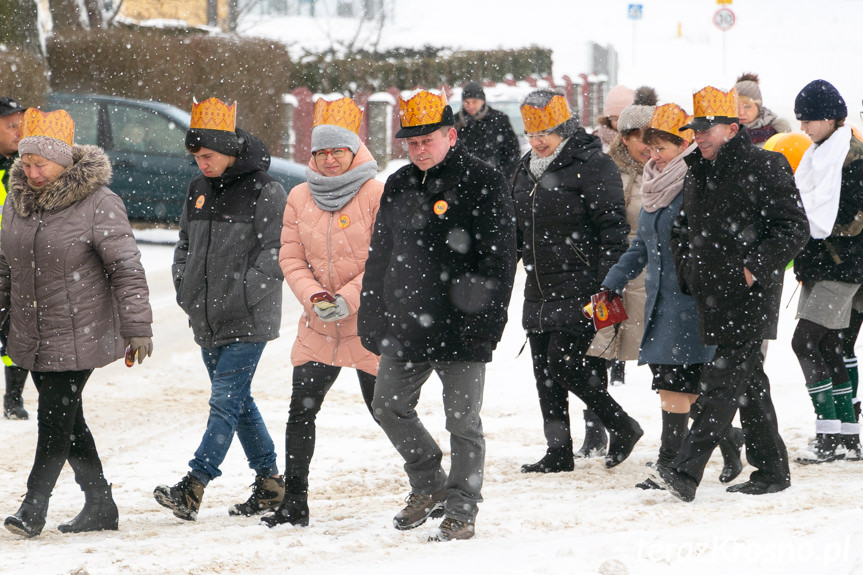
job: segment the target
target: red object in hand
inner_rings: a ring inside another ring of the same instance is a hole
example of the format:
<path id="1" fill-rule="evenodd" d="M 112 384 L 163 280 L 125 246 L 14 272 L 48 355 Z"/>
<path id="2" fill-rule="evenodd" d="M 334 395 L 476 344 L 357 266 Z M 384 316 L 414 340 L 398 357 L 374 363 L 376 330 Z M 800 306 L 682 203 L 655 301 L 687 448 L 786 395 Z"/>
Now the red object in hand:
<path id="1" fill-rule="evenodd" d="M 621 297 L 612 295 L 607 291 L 603 291 L 591 296 L 591 302 L 584 310 L 585 315 L 593 319 L 594 326 L 597 331 L 603 328 L 617 324 L 627 319 L 627 315 L 623 305 L 623 301 Z"/>
<path id="2" fill-rule="evenodd" d="M 132 346 L 127 346 L 125 353 L 125 365 L 130 368 L 134 365 L 135 361 L 136 353 L 131 347 Z"/>
<path id="3" fill-rule="evenodd" d="M 312 295 L 310 298 L 311 303 L 316 304 L 325 302 L 330 303 L 335 303 L 335 299 L 330 293 L 326 291 L 321 291 L 323 292 L 318 292 Z"/>

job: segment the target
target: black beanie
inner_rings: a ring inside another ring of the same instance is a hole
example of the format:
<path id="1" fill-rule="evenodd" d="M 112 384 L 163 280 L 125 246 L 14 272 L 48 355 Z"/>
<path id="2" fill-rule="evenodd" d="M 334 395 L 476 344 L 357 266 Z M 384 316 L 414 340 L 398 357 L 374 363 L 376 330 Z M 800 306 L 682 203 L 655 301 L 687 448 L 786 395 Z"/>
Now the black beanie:
<path id="1" fill-rule="evenodd" d="M 482 85 L 476 82 L 470 82 L 464 86 L 462 92 L 462 100 L 470 98 L 486 100 L 486 96 L 483 89 Z"/>
<path id="2" fill-rule="evenodd" d="M 240 143 L 237 134 L 231 131 L 197 128 L 192 128 L 187 131 L 185 142 L 186 149 L 195 148 L 207 148 L 226 155 L 235 157 L 239 155 L 240 149 Z"/>
<path id="3" fill-rule="evenodd" d="M 828 82 L 820 79 L 809 83 L 797 95 L 794 108 L 796 119 L 802 121 L 814 121 L 832 119 L 843 119 L 847 117 L 847 108 L 843 98 L 835 87 Z"/>

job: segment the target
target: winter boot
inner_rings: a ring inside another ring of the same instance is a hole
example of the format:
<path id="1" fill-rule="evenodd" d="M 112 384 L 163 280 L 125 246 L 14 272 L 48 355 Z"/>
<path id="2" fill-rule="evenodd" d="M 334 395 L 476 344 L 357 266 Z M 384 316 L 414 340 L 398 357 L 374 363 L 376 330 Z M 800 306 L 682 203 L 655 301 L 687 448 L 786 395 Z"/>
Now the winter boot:
<path id="1" fill-rule="evenodd" d="M 577 458 L 588 458 L 597 457 L 605 455 L 607 450 L 608 436 L 605 428 L 598 416 L 591 410 L 584 410 L 585 430 L 585 435 L 583 444 L 574 455 Z"/>
<path id="2" fill-rule="evenodd" d="M 610 439 L 608 451 L 604 461 L 607 468 L 615 467 L 629 457 L 635 445 L 643 435 L 643 431 L 638 422 L 629 416 L 626 416 L 626 421 L 616 429 L 609 430 Z"/>
<path id="3" fill-rule="evenodd" d="M 573 471 L 574 467 L 574 461 L 571 442 L 562 447 L 556 448 L 548 448 L 544 457 L 535 463 L 522 465 L 521 469 L 522 473 L 552 473 Z"/>
<path id="4" fill-rule="evenodd" d="M 24 409 L 22 395 L 28 372 L 27 370 L 16 366 L 5 366 L 6 391 L 4 398 L 4 417 L 10 419 L 27 420 L 29 416 L 28 412 Z"/>
<path id="5" fill-rule="evenodd" d="M 396 514 L 393 520 L 394 527 L 399 530 L 406 530 L 415 528 L 422 524 L 430 517 L 439 517 L 443 515 L 445 503 L 448 496 L 448 492 L 446 488 L 443 488 L 431 494 L 426 494 L 410 493 L 406 500 L 406 506 Z"/>
<path id="6" fill-rule="evenodd" d="M 609 382 L 611 386 L 625 385 L 625 362 L 618 360 L 609 360 Z"/>
<path id="7" fill-rule="evenodd" d="M 674 413 L 662 410 L 662 420 L 661 443 L 657 459 L 657 464 L 666 466 L 670 465 L 677 455 L 688 431 L 689 414 L 685 413 Z M 637 488 L 646 490 L 657 489 L 664 489 L 659 485 L 649 478 L 635 485 Z"/>
<path id="8" fill-rule="evenodd" d="M 236 515 L 250 516 L 273 510 L 279 507 L 282 502 L 285 492 L 285 481 L 280 477 L 268 477 L 257 475 L 252 486 L 252 494 L 246 502 L 234 505 L 229 510 L 229 515 L 237 516 Z"/>
<path id="9" fill-rule="evenodd" d="M 260 521 L 271 528 L 278 525 L 287 524 L 305 527 L 309 525 L 309 511 L 307 499 L 308 482 L 307 478 L 296 476 L 286 476 L 284 483 L 284 496 L 280 504 L 273 514 L 263 516 Z"/>
<path id="10" fill-rule="evenodd" d="M 48 504 L 49 496 L 43 495 L 32 491 L 27 493 L 18 511 L 12 516 L 6 518 L 4 524 L 7 530 L 15 534 L 27 537 L 34 537 L 39 535 L 44 527 Z"/>
<path id="11" fill-rule="evenodd" d="M 58 526 L 58 530 L 63 533 L 74 533 L 107 530 L 118 530 L 118 523 L 119 519 L 118 510 L 112 496 L 112 485 L 95 489 L 89 489 L 85 491 L 85 504 L 80 513 L 73 519 Z"/>
<path id="12" fill-rule="evenodd" d="M 720 441 L 718 445 L 722 455 L 724 464 L 719 476 L 720 483 L 729 483 L 739 476 L 742 471 L 743 467 L 741 459 L 741 448 L 744 443 L 744 437 L 742 429 L 730 426 L 725 435 Z"/>
<path id="13" fill-rule="evenodd" d="M 454 540 L 464 540 L 473 538 L 475 531 L 475 525 L 474 521 L 464 521 L 455 519 L 447 516 L 442 522 L 438 530 L 429 536 L 428 540 L 434 542 L 442 542 Z"/>
<path id="14" fill-rule="evenodd" d="M 805 465 L 810 464 L 817 464 L 829 462 L 844 458 L 844 454 L 838 452 L 837 449 L 841 442 L 841 434 L 837 433 L 816 433 L 815 440 L 810 443 L 807 449 L 802 452 L 795 460 L 797 463 Z"/>
<path id="15" fill-rule="evenodd" d="M 197 517 L 205 487 L 197 478 L 193 476 L 190 471 L 178 484 L 173 486 L 159 485 L 154 489 L 154 497 L 159 504 L 171 510 L 176 517 L 184 520 L 195 521 Z"/>

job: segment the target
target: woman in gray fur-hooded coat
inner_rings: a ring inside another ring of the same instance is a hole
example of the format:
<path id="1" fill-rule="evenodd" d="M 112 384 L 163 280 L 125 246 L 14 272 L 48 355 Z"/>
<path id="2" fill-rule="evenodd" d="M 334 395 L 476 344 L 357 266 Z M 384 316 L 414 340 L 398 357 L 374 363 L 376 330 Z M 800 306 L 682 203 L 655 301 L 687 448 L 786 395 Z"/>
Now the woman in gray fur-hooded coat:
<path id="1" fill-rule="evenodd" d="M 122 358 L 127 347 L 141 360 L 152 351 L 151 330 L 152 317 L 144 271 L 122 200 L 107 188 L 112 172 L 105 153 L 96 146 L 76 146 L 49 135 L 28 134 L 30 121 L 39 126 L 41 112 L 32 109 L 25 117 L 19 160 L 13 165 L 0 235 L 0 323 L 10 318 L 9 356 L 20 366 L 30 370 L 38 393 L 38 435 L 35 459 L 27 483 L 27 493 L 17 513 L 5 519 L 5 528 L 16 534 L 34 538 L 45 525 L 48 501 L 64 464 L 68 461 L 85 496 L 85 507 L 74 519 L 58 526 L 61 533 L 118 529 L 118 512 L 90 431 L 83 416 L 82 391 L 94 369 Z M 61 110 L 60 121 L 67 126 L 73 125 L 70 116 Z"/>

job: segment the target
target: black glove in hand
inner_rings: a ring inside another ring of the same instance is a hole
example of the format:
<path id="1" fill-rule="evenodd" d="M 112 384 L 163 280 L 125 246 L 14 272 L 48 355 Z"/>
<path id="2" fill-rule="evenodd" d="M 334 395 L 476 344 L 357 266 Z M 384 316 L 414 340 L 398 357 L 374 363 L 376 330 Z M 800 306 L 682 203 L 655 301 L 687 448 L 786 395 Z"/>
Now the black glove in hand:
<path id="1" fill-rule="evenodd" d="M 153 345 L 151 337 L 127 337 L 125 340 L 126 347 L 128 347 L 133 355 L 133 357 L 137 356 L 137 361 L 140 365 L 143 361 L 145 356 L 150 357 L 153 350 Z"/>

